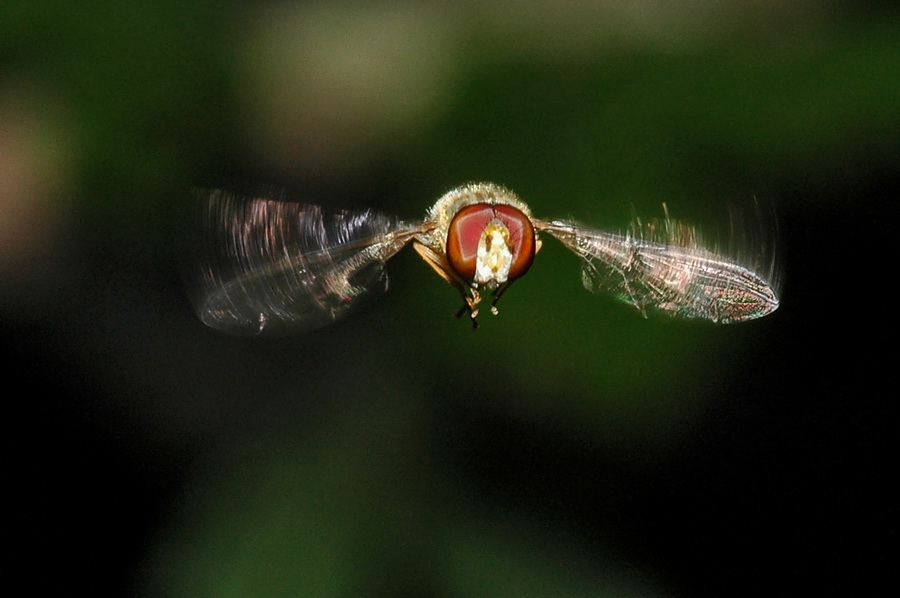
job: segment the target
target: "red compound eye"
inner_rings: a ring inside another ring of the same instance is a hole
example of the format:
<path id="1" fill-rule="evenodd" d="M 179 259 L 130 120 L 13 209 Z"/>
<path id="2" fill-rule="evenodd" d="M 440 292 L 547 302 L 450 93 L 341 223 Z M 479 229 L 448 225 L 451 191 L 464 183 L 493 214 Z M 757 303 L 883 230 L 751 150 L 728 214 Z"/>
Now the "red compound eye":
<path id="1" fill-rule="evenodd" d="M 518 209 L 510 205 L 502 204 L 494 205 L 481 203 L 467 206 L 459 210 L 450 222 L 446 246 L 448 262 L 455 272 L 470 284 L 475 278 L 478 248 L 487 227 L 495 220 L 499 220 L 507 229 L 512 261 L 507 279 L 511 281 L 525 274 L 532 264 L 535 252 L 535 235 L 533 226 L 528 216 Z"/>

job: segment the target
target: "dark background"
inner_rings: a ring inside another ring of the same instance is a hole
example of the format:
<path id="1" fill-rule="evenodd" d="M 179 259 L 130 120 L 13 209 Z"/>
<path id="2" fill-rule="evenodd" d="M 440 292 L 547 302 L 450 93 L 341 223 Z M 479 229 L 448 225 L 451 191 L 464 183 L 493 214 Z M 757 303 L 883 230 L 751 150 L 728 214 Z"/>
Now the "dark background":
<path id="1" fill-rule="evenodd" d="M 897 529 L 888 520 L 893 376 L 895 217 L 900 180 L 900 13 L 885 4 L 854 2 L 743 3 L 518 3 L 499 1 L 474 3 L 218 3 L 210 2 L 30 3 L 0 10 L 0 332 L 4 353 L 2 583 L 34 595 L 55 591 L 101 595 L 685 596 L 871 590 L 889 569 L 887 548 Z M 451 317 L 459 297 L 408 249 L 390 262 L 391 291 L 361 314 L 321 331 L 278 340 L 240 340 L 207 330 L 192 313 L 178 271 L 190 188 L 237 181 L 289 187 L 300 200 L 336 207 L 367 206 L 415 219 L 447 189 L 470 180 L 490 180 L 514 188 L 540 218 L 570 217 L 610 230 L 626 227 L 632 214 L 661 217 L 661 205 L 726 240 L 730 210 L 764 202 L 778 217 L 763 233 L 775 244 L 783 297 L 779 311 L 757 322 L 724 327 L 643 319 L 611 300 L 583 292 L 576 258 L 549 238 L 529 275 L 516 284 L 477 333 Z"/>

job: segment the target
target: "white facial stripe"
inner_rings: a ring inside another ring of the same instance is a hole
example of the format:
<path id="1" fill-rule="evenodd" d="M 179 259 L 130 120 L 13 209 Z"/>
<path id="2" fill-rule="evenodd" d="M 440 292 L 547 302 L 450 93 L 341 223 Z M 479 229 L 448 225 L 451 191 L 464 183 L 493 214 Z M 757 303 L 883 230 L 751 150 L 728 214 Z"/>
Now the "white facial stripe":
<path id="1" fill-rule="evenodd" d="M 509 232 L 507 228 L 500 220 L 495 218 L 486 227 L 478 245 L 476 267 L 474 282 L 478 284 L 487 284 L 492 281 L 499 285 L 507 281 L 513 258 L 512 250 L 509 240 Z"/>

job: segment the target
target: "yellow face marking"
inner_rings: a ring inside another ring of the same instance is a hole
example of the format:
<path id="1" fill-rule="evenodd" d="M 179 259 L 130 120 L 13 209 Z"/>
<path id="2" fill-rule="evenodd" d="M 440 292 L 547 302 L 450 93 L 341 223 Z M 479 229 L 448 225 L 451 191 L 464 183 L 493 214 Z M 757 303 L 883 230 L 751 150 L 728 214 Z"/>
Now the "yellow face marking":
<path id="1" fill-rule="evenodd" d="M 512 248 L 509 238 L 509 232 L 506 226 L 498 219 L 493 219 L 485 229 L 477 249 L 477 258 L 474 282 L 478 284 L 488 284 L 493 282 L 498 285 L 506 282 L 513 259 Z"/>

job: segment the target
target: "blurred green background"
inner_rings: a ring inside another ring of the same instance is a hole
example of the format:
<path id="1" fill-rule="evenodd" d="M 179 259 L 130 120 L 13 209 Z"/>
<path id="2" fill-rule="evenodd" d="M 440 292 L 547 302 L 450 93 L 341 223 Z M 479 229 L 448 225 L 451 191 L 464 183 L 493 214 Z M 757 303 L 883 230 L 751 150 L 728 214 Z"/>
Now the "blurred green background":
<path id="1" fill-rule="evenodd" d="M 900 188 L 900 10 L 877 2 L 370 2 L 165 2 L 34 2 L 0 8 L 0 309 L 6 383 L 3 449 L 5 509 L 0 580 L 44 592 L 161 596 L 642 596 L 759 594 L 777 589 L 867 589 L 888 560 L 862 532 L 882 529 L 888 421 L 884 414 L 888 330 L 894 236 L 888 218 Z M 391 291 L 368 309 L 334 326 L 296 338 L 253 341 L 222 336 L 203 327 L 191 311 L 178 273 L 190 187 L 247 183 L 283 185 L 298 199 L 337 208 L 366 206 L 414 220 L 448 189 L 477 179 L 512 187 L 540 218 L 572 218 L 610 231 L 627 227 L 632 215 L 685 217 L 727 243 L 730 211 L 763 202 L 778 216 L 764 233 L 775 245 L 784 298 L 779 312 L 755 323 L 721 327 L 643 319 L 625 307 L 581 289 L 577 258 L 548 238 L 531 271 L 504 296 L 498 317 L 484 316 L 479 332 L 452 318 L 459 296 L 407 249 L 390 262 Z"/>

